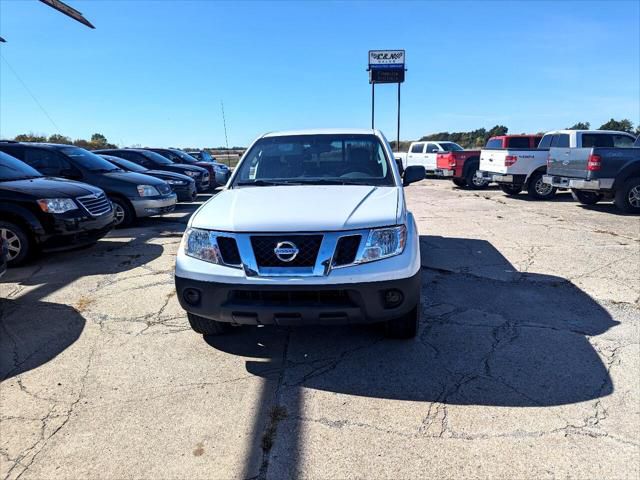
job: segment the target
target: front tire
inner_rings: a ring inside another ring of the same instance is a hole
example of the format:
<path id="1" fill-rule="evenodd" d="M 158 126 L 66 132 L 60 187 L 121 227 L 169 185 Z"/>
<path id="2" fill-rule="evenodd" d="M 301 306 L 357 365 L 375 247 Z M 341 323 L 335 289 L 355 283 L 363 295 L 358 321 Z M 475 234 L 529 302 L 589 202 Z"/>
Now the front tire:
<path id="1" fill-rule="evenodd" d="M 571 192 L 573 199 L 583 205 L 596 205 L 599 201 L 603 199 L 603 195 L 599 193 L 586 191 L 581 191 L 572 189 Z"/>
<path id="2" fill-rule="evenodd" d="M 231 326 L 227 323 L 219 322 L 187 312 L 187 316 L 191 327 L 195 332 L 204 335 L 217 336 L 228 332 Z"/>
<path id="3" fill-rule="evenodd" d="M 534 200 L 549 200 L 555 196 L 557 188 L 543 182 L 543 172 L 535 172 L 531 177 L 529 181 L 527 189 L 527 193 L 530 198 Z"/>
<path id="4" fill-rule="evenodd" d="M 457 187 L 462 188 L 466 187 L 466 180 L 457 178 L 453 178 L 452 181 Z"/>
<path id="5" fill-rule="evenodd" d="M 499 184 L 499 188 L 506 194 L 510 196 L 514 196 L 519 194 L 522 190 L 522 186 L 520 185 L 504 184 Z"/>
<path id="6" fill-rule="evenodd" d="M 615 194 L 614 203 L 617 208 L 627 213 L 640 213 L 640 177 L 634 177 L 625 181 L 620 188 L 617 188 Z"/>
<path id="7" fill-rule="evenodd" d="M 122 228 L 130 226 L 134 222 L 136 218 L 135 214 L 133 210 L 130 206 L 126 200 L 116 197 L 110 199 L 113 205 L 114 211 L 114 216 L 115 222 L 114 226 L 117 228 Z"/>
<path id="8" fill-rule="evenodd" d="M 387 321 L 385 327 L 385 334 L 388 338 L 399 339 L 407 339 L 414 338 L 417 333 L 420 315 L 419 303 L 409 312 L 401 317 Z"/>
<path id="9" fill-rule="evenodd" d="M 479 162 L 474 162 L 467 168 L 467 172 L 465 177 L 466 183 L 468 187 L 475 190 L 484 189 L 488 187 L 489 181 L 483 177 L 477 177 L 476 173 L 479 167 Z"/>
<path id="10" fill-rule="evenodd" d="M 8 252 L 7 265 L 11 267 L 18 266 L 26 261 L 29 257 L 32 247 L 31 242 L 29 237 L 22 227 L 12 223 L 2 221 L 0 224 L 0 236 L 4 239 L 8 246 Z"/>

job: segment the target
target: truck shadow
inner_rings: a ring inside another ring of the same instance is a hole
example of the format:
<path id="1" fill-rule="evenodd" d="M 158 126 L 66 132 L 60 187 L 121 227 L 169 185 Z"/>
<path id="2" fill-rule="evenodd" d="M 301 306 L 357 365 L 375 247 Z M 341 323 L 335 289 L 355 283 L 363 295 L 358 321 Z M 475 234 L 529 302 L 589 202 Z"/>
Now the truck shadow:
<path id="1" fill-rule="evenodd" d="M 295 453 L 300 443 L 299 422 L 303 388 L 364 397 L 448 404 L 523 407 L 548 407 L 592 400 L 613 393 L 613 385 L 607 369 L 587 337 L 601 334 L 617 324 L 606 310 L 588 295 L 562 277 L 520 273 L 486 240 L 422 236 L 421 240 L 423 272 L 423 318 L 417 339 L 406 341 L 386 340 L 378 328 L 362 326 L 300 328 L 291 330 L 275 327 L 241 328 L 227 337 L 204 337 L 207 343 L 218 350 L 251 358 L 246 363 L 247 372 L 265 379 L 264 397 L 257 402 L 264 410 L 255 414 L 254 453 L 258 455 L 269 409 L 275 405 L 283 407 L 291 419 L 282 433 L 290 450 L 288 471 L 295 475 L 298 460 Z"/>

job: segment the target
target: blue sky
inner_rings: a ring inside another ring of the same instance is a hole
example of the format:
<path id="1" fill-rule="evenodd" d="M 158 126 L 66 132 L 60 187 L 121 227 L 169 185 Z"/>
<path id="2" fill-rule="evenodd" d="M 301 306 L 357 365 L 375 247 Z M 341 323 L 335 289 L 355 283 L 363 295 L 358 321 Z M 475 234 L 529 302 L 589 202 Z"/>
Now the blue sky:
<path id="1" fill-rule="evenodd" d="M 79 139 L 101 131 L 110 141 L 123 145 L 218 146 L 225 142 L 219 101 L 224 100 L 230 145 L 245 145 L 264 131 L 313 127 L 370 127 L 370 90 L 366 69 L 368 49 L 406 49 L 408 76 L 402 87 L 402 139 L 412 139 L 437 131 L 462 131 L 504 123 L 513 132 L 533 132 L 566 127 L 577 121 L 590 121 L 595 127 L 612 117 L 640 122 L 640 1 L 540 2 L 263 2 L 67 0 L 98 27 L 93 31 L 34 0 L 0 0 L 0 35 L 7 40 L 0 49 L 0 137 L 8 138 L 24 132 L 60 133 Z M 376 125 L 392 140 L 396 135 L 396 86 L 382 85 L 376 88 Z M 11 65 L 54 122 L 55 127 L 7 66 Z"/>

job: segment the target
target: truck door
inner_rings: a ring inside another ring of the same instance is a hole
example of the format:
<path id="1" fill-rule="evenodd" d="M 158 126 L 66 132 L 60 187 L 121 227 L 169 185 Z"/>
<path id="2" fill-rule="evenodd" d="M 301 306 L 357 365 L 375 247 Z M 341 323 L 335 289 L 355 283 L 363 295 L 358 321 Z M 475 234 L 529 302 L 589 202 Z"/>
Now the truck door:
<path id="1" fill-rule="evenodd" d="M 416 165 L 424 165 L 423 162 L 424 149 L 425 145 L 424 143 L 414 143 L 407 154 L 407 166 Z"/>
<path id="2" fill-rule="evenodd" d="M 437 162 L 437 155 L 441 150 L 438 144 L 429 142 L 426 145 L 423 163 L 425 170 L 430 171 L 434 171 L 437 167 L 436 168 Z"/>

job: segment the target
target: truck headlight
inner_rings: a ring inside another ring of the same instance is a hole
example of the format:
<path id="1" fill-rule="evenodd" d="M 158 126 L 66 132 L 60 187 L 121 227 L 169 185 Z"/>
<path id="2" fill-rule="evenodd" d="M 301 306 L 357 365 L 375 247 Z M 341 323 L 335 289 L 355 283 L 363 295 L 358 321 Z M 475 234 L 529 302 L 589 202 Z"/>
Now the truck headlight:
<path id="1" fill-rule="evenodd" d="M 186 185 L 187 182 L 185 181 L 179 180 L 167 179 L 166 182 L 171 185 Z"/>
<path id="2" fill-rule="evenodd" d="M 375 229 L 370 230 L 365 247 L 361 256 L 358 260 L 359 263 L 365 263 L 390 257 L 401 254 L 404 250 L 406 244 L 407 234 L 406 226 L 402 225 L 400 226 L 387 228 Z"/>
<path id="3" fill-rule="evenodd" d="M 139 196 L 144 197 L 155 196 L 159 196 L 160 194 L 158 190 L 153 186 L 149 185 L 139 185 L 138 184 L 137 189 Z"/>
<path id="4" fill-rule="evenodd" d="M 223 263 L 221 256 L 215 237 L 215 233 L 210 231 L 193 228 L 189 228 L 185 233 L 184 242 L 184 250 L 186 255 L 197 259 L 212 263 L 219 264 Z"/>
<path id="5" fill-rule="evenodd" d="M 76 204 L 72 199 L 66 198 L 53 198 L 51 199 L 43 199 L 37 200 L 37 202 L 42 211 L 48 213 L 59 214 L 79 208 Z"/>

